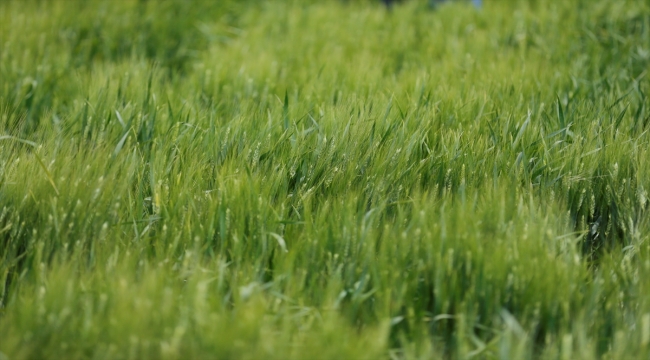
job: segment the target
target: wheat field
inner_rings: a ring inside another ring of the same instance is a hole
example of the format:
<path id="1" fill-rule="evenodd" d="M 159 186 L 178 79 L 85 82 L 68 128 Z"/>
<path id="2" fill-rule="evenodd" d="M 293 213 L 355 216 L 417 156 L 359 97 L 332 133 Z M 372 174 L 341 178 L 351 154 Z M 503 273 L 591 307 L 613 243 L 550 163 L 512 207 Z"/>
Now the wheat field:
<path id="1" fill-rule="evenodd" d="M 425 0 L 404 1 L 387 9 L 378 1 L 5 0 L 0 2 L 0 359 L 648 359 L 650 355 L 650 100 L 650 2 L 631 0 L 486 0 L 479 10 L 468 3 L 448 2 L 431 9 Z"/>

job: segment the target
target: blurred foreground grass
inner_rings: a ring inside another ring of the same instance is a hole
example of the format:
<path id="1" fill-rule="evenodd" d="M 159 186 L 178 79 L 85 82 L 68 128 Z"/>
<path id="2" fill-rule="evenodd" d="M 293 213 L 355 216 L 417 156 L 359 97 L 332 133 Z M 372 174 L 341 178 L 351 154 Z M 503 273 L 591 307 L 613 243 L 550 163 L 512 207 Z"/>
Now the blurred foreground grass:
<path id="1" fill-rule="evenodd" d="M 459 358 L 626 359 L 650 357 L 649 129 L 650 5 L 642 0 L 488 1 L 480 11 L 458 2 L 430 11 L 423 0 L 405 3 L 388 12 L 375 2 L 134 1 L 0 1 L 0 358 L 145 358 L 294 359 Z"/>

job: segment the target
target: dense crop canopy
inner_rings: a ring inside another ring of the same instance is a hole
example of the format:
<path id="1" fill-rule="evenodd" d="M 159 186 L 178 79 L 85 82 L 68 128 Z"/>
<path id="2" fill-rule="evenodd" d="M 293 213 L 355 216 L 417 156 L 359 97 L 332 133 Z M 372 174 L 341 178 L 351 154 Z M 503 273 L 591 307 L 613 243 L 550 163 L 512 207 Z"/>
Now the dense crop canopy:
<path id="1" fill-rule="evenodd" d="M 449 2 L 430 10 L 425 1 L 404 2 L 387 9 L 378 1 L 143 1 L 0 1 L 0 359 L 45 358 L 396 359 L 427 358 L 648 358 L 650 354 L 650 100 L 650 6 L 647 1 L 621 0 L 485 1 L 480 9 L 462 2 Z"/>

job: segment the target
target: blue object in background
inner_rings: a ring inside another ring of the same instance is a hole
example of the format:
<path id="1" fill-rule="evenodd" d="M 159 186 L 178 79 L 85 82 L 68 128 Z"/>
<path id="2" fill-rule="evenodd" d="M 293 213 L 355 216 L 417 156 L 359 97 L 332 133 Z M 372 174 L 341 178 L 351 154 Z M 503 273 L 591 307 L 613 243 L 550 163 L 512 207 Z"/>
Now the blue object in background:
<path id="1" fill-rule="evenodd" d="M 483 1 L 481 0 L 471 0 L 472 4 L 477 8 L 481 8 L 482 6 Z M 448 0 L 430 0 L 430 6 L 433 7 L 440 3 L 446 2 Z"/>
<path id="2" fill-rule="evenodd" d="M 435 7 L 440 3 L 446 2 L 448 0 L 429 0 L 429 4 L 431 7 Z M 471 0 L 472 4 L 477 8 L 481 8 L 482 6 L 483 1 L 481 0 Z M 389 9 L 394 2 L 398 2 L 398 0 L 382 0 Z"/>

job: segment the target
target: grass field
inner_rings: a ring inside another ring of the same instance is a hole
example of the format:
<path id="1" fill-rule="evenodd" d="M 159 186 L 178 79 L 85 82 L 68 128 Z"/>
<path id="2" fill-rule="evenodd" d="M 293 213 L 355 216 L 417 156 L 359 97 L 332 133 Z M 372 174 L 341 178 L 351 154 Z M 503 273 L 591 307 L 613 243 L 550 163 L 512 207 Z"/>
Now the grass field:
<path id="1" fill-rule="evenodd" d="M 633 0 L 486 0 L 480 11 L 464 3 L 447 3 L 432 11 L 424 0 L 401 3 L 388 12 L 379 2 L 361 1 L 4 0 L 0 2 L 0 359 L 189 359 L 649 359 L 650 353 L 650 74 L 650 2 Z"/>

